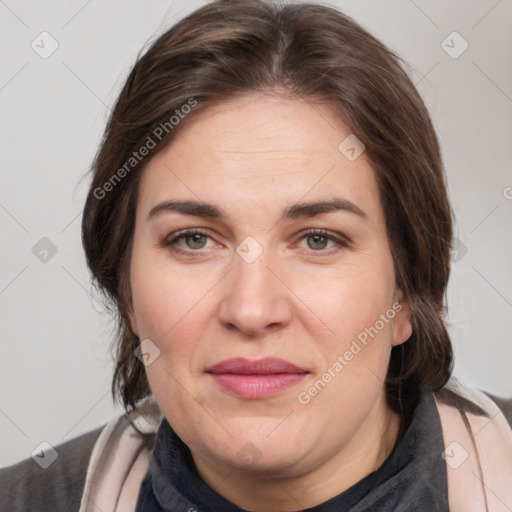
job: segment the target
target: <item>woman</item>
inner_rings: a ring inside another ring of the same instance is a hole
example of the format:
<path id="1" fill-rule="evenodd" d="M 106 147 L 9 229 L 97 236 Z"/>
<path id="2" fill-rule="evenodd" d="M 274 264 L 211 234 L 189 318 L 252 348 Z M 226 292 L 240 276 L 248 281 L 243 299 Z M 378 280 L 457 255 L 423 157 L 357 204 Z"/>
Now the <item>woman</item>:
<path id="1" fill-rule="evenodd" d="M 496 403 L 451 381 L 452 349 L 443 319 L 443 301 L 449 275 L 452 222 L 437 139 L 425 106 L 396 56 L 350 19 L 332 8 L 309 4 L 277 6 L 258 0 L 219 0 L 200 8 L 161 36 L 136 63 L 118 99 L 93 166 L 92 182 L 84 211 L 82 233 L 88 264 L 97 283 L 119 312 L 119 341 L 113 391 L 131 413 L 60 449 L 64 461 L 57 478 L 31 476 L 11 495 L 11 510 L 30 499 L 43 510 L 231 511 L 510 510 L 512 502 L 508 483 L 512 477 L 512 432 Z M 55 495 L 48 500 L 38 485 Z"/>

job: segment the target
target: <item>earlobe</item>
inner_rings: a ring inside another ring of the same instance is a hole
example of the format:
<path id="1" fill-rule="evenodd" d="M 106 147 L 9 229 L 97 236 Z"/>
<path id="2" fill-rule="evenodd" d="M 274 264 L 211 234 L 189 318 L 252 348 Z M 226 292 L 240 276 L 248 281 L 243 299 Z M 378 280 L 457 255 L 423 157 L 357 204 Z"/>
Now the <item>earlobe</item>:
<path id="1" fill-rule="evenodd" d="M 402 293 L 398 292 L 396 298 L 401 307 L 399 312 L 395 316 L 393 327 L 392 344 L 394 346 L 400 345 L 407 341 L 412 336 L 411 310 L 410 301 L 404 298 Z"/>
<path id="2" fill-rule="evenodd" d="M 394 332 L 393 340 L 392 345 L 397 346 L 404 343 L 411 337 L 412 333 L 412 327 L 411 323 L 409 319 L 403 319 L 397 327 Z"/>

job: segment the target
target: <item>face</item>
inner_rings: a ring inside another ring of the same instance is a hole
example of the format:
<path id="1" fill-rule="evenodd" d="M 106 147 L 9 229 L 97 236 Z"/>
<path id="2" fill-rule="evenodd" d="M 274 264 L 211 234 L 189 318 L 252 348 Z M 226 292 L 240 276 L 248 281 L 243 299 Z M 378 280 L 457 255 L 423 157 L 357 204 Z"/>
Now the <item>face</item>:
<path id="1" fill-rule="evenodd" d="M 132 329 L 152 350 L 146 373 L 156 401 L 176 433 L 190 448 L 195 460 L 246 471 L 268 471 L 278 474 L 300 474 L 337 458 L 338 454 L 357 456 L 380 435 L 376 428 L 390 412 L 385 401 L 384 384 L 391 348 L 410 337 L 409 309 L 400 300 L 374 172 L 364 153 L 357 158 L 342 142 L 351 133 L 327 106 L 255 95 L 209 107 L 186 122 L 172 143 L 151 160 L 141 175 L 130 275 L 133 296 Z"/>

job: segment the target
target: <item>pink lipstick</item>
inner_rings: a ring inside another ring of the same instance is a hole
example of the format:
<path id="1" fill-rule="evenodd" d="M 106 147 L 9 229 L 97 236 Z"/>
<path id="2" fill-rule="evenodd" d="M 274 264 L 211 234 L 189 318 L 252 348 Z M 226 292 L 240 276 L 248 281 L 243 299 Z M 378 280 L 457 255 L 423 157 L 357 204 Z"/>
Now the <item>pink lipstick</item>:
<path id="1" fill-rule="evenodd" d="M 263 398 L 274 395 L 294 385 L 304 378 L 309 372 L 285 360 L 274 358 L 265 358 L 257 360 L 250 360 L 242 358 L 232 358 L 214 365 L 206 371 L 212 376 L 218 386 L 229 393 L 239 397 L 253 399 Z"/>

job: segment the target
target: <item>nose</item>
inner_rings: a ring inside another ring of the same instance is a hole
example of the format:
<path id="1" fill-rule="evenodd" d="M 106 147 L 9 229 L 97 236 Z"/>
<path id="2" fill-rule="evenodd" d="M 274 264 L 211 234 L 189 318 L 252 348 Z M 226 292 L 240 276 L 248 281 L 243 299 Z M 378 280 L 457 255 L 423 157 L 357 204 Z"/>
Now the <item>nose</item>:
<path id="1" fill-rule="evenodd" d="M 262 255 L 255 261 L 248 263 L 239 256 L 235 256 L 234 268 L 229 273 L 224 284 L 223 297 L 219 305 L 218 316 L 221 323 L 228 329 L 237 330 L 247 336 L 256 336 L 280 329 L 289 324 L 293 315 L 290 299 L 290 292 L 279 276 L 278 266 L 272 258 L 267 257 L 265 250 Z"/>

